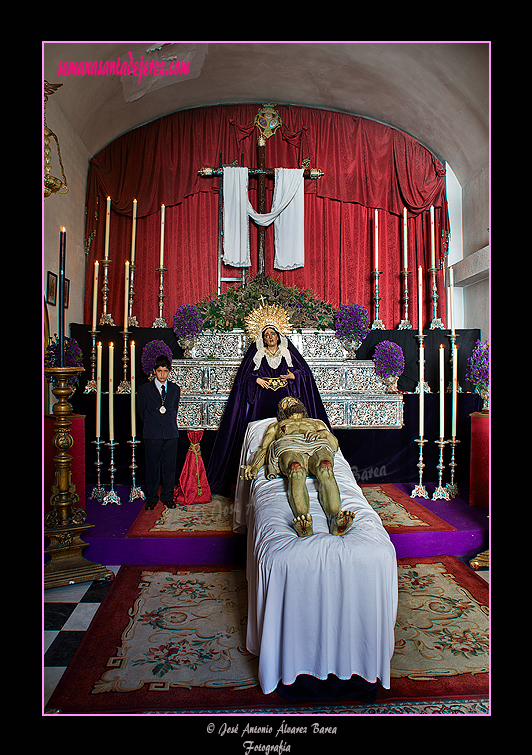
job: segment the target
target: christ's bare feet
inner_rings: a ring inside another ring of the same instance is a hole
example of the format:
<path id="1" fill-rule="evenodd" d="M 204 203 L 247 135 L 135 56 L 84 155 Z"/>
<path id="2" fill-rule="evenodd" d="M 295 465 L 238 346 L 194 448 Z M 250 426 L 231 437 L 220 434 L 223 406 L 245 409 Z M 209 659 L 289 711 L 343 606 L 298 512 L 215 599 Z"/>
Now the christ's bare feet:
<path id="1" fill-rule="evenodd" d="M 313 529 L 312 518 L 310 514 L 301 515 L 293 519 L 293 526 L 297 533 L 301 537 L 305 537 L 309 536 L 313 534 Z"/>
<path id="2" fill-rule="evenodd" d="M 354 517 L 354 513 L 351 511 L 347 511 L 341 510 L 338 515 L 331 520 L 330 529 L 331 534 L 336 535 L 342 535 L 346 533 L 353 523 Z"/>

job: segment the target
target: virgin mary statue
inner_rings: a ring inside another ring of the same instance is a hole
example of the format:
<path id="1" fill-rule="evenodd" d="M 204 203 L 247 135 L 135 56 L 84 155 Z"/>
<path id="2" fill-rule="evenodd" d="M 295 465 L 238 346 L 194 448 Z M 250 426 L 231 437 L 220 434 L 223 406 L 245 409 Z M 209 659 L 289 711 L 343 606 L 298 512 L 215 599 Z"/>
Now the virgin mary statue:
<path id="1" fill-rule="evenodd" d="M 310 417 L 322 420 L 331 427 L 312 373 L 303 357 L 287 337 L 292 328 L 285 310 L 278 305 L 263 304 L 246 319 L 246 330 L 250 344 L 239 367 L 221 419 L 207 468 L 207 476 L 212 494 L 230 495 L 232 484 L 236 483 L 242 445 L 248 423 L 259 419 L 276 418 L 278 402 L 286 396 L 294 396 L 300 399 L 307 409 Z"/>

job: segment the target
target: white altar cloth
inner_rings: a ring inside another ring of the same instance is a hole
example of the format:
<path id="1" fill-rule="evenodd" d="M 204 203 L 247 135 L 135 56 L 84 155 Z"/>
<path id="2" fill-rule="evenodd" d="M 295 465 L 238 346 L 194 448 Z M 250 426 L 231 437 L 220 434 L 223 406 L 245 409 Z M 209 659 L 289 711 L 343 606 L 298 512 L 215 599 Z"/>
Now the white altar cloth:
<path id="1" fill-rule="evenodd" d="M 372 683 L 379 681 L 385 689 L 390 687 L 390 663 L 394 648 L 394 632 L 398 595 L 396 552 L 379 518 L 364 497 L 340 449 L 335 456 L 334 470 L 342 498 L 342 507 L 355 512 L 354 524 L 344 536 L 329 535 L 326 517 L 318 501 L 316 480 L 307 479 L 315 535 L 300 539 L 291 525 L 293 516 L 287 498 L 285 477 L 267 481 L 263 468 L 254 481 L 237 480 L 232 528 L 237 532 L 247 531 L 248 618 L 246 646 L 249 652 L 259 656 L 259 680 L 264 694 L 272 693 L 279 681 L 291 685 L 299 674 L 307 674 L 324 680 L 331 673 L 342 679 L 348 679 L 355 674 Z M 249 464 L 269 425 L 275 418 L 249 423 L 242 450 L 241 464 Z"/>

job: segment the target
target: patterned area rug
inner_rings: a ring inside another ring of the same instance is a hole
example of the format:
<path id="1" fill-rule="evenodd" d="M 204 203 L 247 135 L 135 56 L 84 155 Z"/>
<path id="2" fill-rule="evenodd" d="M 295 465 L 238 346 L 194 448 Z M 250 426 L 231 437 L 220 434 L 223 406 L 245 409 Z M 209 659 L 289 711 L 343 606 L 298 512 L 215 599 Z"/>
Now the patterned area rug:
<path id="1" fill-rule="evenodd" d="M 127 534 L 127 537 L 160 537 L 232 535 L 233 500 L 222 496 L 214 496 L 212 502 L 177 507 L 173 509 L 167 509 L 160 502 L 153 511 L 141 510 Z M 386 530 L 391 534 L 444 531 L 456 529 L 392 484 L 362 485 L 361 489 L 366 499 L 379 515 Z"/>
<path id="2" fill-rule="evenodd" d="M 174 509 L 167 509 L 160 501 L 152 511 L 141 510 L 127 533 L 127 537 L 197 537 L 233 535 L 232 528 L 234 502 L 230 499 L 216 494 L 210 502 L 179 506 Z"/>
<path id="3" fill-rule="evenodd" d="M 263 695 L 257 682 L 256 659 L 245 650 L 245 632 L 247 612 L 247 585 L 244 572 L 216 567 L 196 567 L 185 572 L 172 567 L 123 566 L 49 703 L 49 707 L 68 712 L 182 711 L 286 708 L 286 703 L 275 693 Z M 396 628 L 396 650 L 392 660 L 392 689 L 380 691 L 374 711 L 407 703 L 430 700 L 485 699 L 488 695 L 488 584 L 454 557 L 403 559 L 399 562 L 399 607 Z M 323 706 L 322 700 L 302 705 Z"/>
<path id="4" fill-rule="evenodd" d="M 384 527 L 391 534 L 423 532 L 450 531 L 456 528 L 446 522 L 420 503 L 412 498 L 393 484 L 384 484 L 378 485 L 362 484 L 361 489 L 363 494 L 372 507 L 380 517 Z"/>
<path id="5" fill-rule="evenodd" d="M 149 691 L 196 687 L 244 689 L 257 684 L 256 659 L 245 650 L 247 607 L 247 582 L 242 571 L 227 571 L 204 574 L 146 569 L 142 571 L 138 597 L 129 611 L 129 620 L 116 655 L 108 659 L 107 664 L 113 669 L 104 673 L 95 683 L 92 693 L 127 692 L 140 689 L 147 684 Z"/>

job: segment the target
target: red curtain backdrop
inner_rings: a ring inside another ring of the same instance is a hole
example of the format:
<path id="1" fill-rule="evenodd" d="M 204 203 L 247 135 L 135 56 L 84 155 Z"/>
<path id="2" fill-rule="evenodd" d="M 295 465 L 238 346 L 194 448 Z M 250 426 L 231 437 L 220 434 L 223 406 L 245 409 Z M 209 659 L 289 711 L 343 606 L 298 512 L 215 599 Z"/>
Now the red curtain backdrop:
<path id="1" fill-rule="evenodd" d="M 429 151 L 411 137 L 386 125 L 348 114 L 291 106 L 277 107 L 284 126 L 266 142 L 266 167 L 299 168 L 305 158 L 324 172 L 323 178 L 305 180 L 305 268 L 282 272 L 273 269 L 273 226 L 266 228 L 265 274 L 279 278 L 285 285 L 311 289 L 315 295 L 335 305 L 351 302 L 367 307 L 373 322 L 374 210 L 379 209 L 380 318 L 388 329 L 396 328 L 403 317 L 403 207 L 408 209 L 409 319 L 417 329 L 417 266 L 424 267 L 424 328 L 432 321 L 430 266 L 430 206 L 435 208 L 438 315 L 445 324 L 443 276 L 439 263 L 445 251 L 441 236 L 449 233 L 444 167 Z M 84 322 L 91 323 L 94 261 L 104 257 L 106 197 L 111 196 L 109 309 L 117 325 L 122 325 L 123 315 L 125 261 L 131 259 L 132 200 L 137 199 L 137 221 L 134 313 L 141 327 L 150 327 L 158 314 L 160 225 L 161 205 L 165 205 L 165 238 L 164 317 L 171 328 L 176 308 L 184 303 L 195 303 L 217 291 L 217 271 L 219 178 L 198 177 L 200 167 L 214 167 L 235 162 L 257 168 L 257 129 L 252 126 L 259 104 L 204 107 L 175 113 L 131 131 L 114 141 L 91 159 L 88 178 L 86 235 L 89 242 Z M 255 225 L 250 221 L 251 275 L 257 270 Z M 267 179 L 266 212 L 271 206 L 274 179 Z M 222 277 L 238 277 L 241 270 L 222 265 Z M 256 181 L 250 178 L 250 202 L 257 209 Z M 103 271 L 100 267 L 98 319 L 102 310 L 101 293 Z"/>

